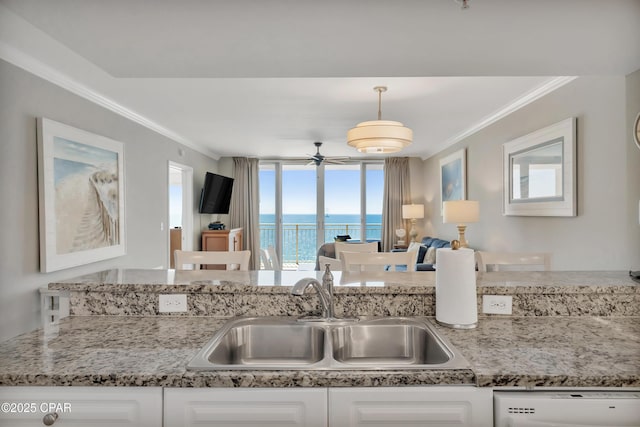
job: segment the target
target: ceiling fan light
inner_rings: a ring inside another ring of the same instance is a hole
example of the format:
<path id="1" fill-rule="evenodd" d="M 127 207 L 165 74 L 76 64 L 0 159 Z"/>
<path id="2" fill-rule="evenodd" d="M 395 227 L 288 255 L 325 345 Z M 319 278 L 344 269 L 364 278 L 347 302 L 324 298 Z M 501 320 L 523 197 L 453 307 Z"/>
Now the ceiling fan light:
<path id="1" fill-rule="evenodd" d="M 347 143 L 361 152 L 366 153 L 375 153 L 384 154 L 397 152 L 411 144 L 413 135 L 412 130 L 406 127 L 401 123 L 396 121 L 378 120 L 358 123 L 355 128 L 350 129 L 347 133 Z"/>

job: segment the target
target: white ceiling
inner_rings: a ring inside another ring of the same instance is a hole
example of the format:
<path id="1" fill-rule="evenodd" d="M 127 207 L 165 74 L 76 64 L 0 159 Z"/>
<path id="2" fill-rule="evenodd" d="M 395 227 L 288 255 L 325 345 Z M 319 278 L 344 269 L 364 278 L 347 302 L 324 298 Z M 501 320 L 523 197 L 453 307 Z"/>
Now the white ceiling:
<path id="1" fill-rule="evenodd" d="M 518 107 L 569 81 L 554 76 L 625 75 L 640 68 L 640 0 L 470 0 L 471 7 L 464 11 L 452 0 L 245 0 L 223 1 L 183 0 L 0 0 L 0 57 L 117 111 L 196 149 L 217 156 L 297 157 L 314 152 L 313 141 L 321 139 L 323 155 L 359 155 L 345 143 L 346 130 L 361 121 L 376 119 L 377 105 L 376 85 L 388 85 L 389 91 L 383 95 L 383 118 L 400 121 L 414 130 L 414 144 L 400 154 L 426 158 Z"/>

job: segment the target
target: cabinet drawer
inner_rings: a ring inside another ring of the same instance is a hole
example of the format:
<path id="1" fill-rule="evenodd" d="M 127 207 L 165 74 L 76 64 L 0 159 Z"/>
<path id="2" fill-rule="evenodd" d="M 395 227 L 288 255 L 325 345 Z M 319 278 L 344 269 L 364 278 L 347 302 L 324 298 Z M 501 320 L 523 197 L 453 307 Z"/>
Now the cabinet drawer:
<path id="1" fill-rule="evenodd" d="M 164 395 L 165 427 L 210 426 L 237 426 L 250 427 L 278 426 L 327 427 L 327 388 L 301 389 L 276 389 L 272 388 L 258 389 L 175 389 L 167 388 Z"/>
<path id="2" fill-rule="evenodd" d="M 0 414 L 0 426 L 44 426 L 43 419 L 48 413 L 56 413 L 58 417 L 54 425 L 93 427 L 119 426 L 162 427 L 162 389 L 158 387 L 0 387 L 0 401 L 4 405 Z"/>
<path id="3" fill-rule="evenodd" d="M 352 427 L 395 427 L 400 425 L 409 427 L 436 426 L 444 426 L 486 427 L 492 425 L 492 393 L 490 389 L 481 389 L 474 387 L 455 386 L 439 387 L 406 387 L 329 389 L 329 426 Z"/>

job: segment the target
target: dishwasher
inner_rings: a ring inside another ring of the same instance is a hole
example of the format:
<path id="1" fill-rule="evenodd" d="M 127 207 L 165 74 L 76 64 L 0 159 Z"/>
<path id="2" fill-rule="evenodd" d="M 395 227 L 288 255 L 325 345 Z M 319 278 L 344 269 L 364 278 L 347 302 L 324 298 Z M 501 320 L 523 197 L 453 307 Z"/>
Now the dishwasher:
<path id="1" fill-rule="evenodd" d="M 494 427 L 640 427 L 640 391 L 494 391 Z"/>

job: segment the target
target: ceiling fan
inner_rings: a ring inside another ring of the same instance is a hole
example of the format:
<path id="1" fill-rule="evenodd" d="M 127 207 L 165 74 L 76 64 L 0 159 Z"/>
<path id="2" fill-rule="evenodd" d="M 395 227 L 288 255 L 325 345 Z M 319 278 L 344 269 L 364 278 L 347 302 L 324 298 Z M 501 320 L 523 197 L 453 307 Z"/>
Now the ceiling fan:
<path id="1" fill-rule="evenodd" d="M 316 164 L 314 165 L 319 166 L 323 163 L 330 164 L 344 164 L 344 160 L 348 160 L 350 157 L 328 157 L 321 154 L 319 150 L 322 145 L 322 142 L 317 142 L 317 140 L 314 144 L 316 148 L 316 153 L 308 158 L 309 162 L 308 165 Z"/>

